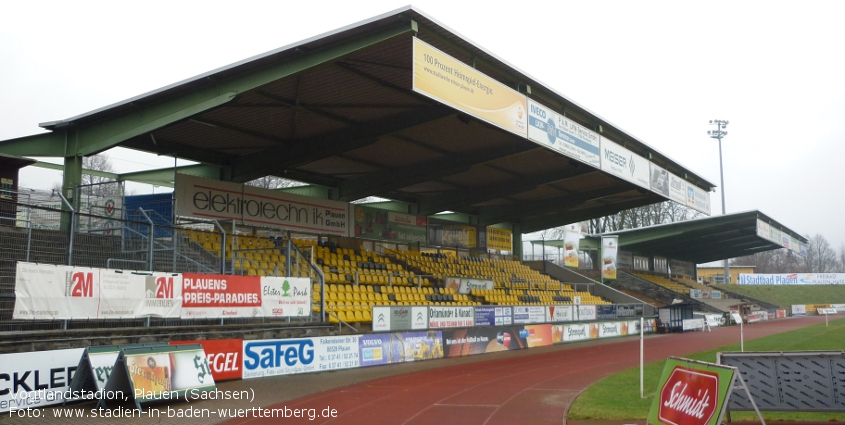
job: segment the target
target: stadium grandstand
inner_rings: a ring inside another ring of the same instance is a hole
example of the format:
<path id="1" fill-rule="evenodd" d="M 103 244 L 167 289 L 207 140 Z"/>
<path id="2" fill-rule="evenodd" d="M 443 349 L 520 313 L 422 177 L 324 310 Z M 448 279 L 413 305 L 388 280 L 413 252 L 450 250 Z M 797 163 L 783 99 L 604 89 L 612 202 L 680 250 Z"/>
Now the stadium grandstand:
<path id="1" fill-rule="evenodd" d="M 517 350 L 653 333 L 663 328 L 658 307 L 679 298 L 721 312 L 714 291 L 696 283 L 695 264 L 786 246 L 800 253 L 808 241 L 758 211 L 617 232 L 616 256 L 600 251 L 602 234 L 582 239 L 580 250 L 590 254 L 590 269 L 547 261 L 523 261 L 522 235 L 670 200 L 709 215 L 712 183 L 599 116 L 476 45 L 410 6 L 73 117 L 39 124 L 45 132 L 0 142 L 0 375 L 15 377 L 12 387 L 0 377 L 0 413 L 25 404 L 28 409 L 69 401 L 30 395 L 23 381 L 50 375 L 50 390 L 126 388 L 139 411 L 144 403 L 176 404 L 171 394 L 203 393 L 215 391 L 219 381 L 270 377 Z M 121 147 L 175 158 L 173 168 L 124 173 L 83 169 L 83 158 Z M 62 185 L 49 193 L 26 189 L 17 172 L 21 167 L 61 168 Z M 301 386 L 270 383 L 249 408 L 268 407 L 282 386 L 300 392 Z M 127 180 L 172 188 L 170 193 L 126 194 Z M 250 183 L 267 176 L 298 182 L 296 186 L 270 190 Z M 526 377 L 573 367 L 555 360 L 540 360 Z M 111 180 L 103 183 L 82 184 L 85 172 Z M 156 389 L 165 396 L 138 397 L 137 388 Z M 61 167 L 41 162 L 38 157 L 62 157 Z M 211 398 L 205 402 L 228 408 L 236 404 Z"/>

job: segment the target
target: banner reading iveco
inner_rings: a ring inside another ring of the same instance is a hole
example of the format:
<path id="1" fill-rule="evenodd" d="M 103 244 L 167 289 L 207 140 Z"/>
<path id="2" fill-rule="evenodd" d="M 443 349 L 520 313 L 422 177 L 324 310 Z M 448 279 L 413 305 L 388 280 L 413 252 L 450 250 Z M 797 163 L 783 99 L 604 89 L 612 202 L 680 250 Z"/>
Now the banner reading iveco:
<path id="1" fill-rule="evenodd" d="M 364 238 L 414 244 L 415 243 L 427 244 L 427 218 L 418 216 L 382 210 L 362 205 L 354 205 L 350 208 L 354 211 L 354 236 Z"/>
<path id="2" fill-rule="evenodd" d="M 602 278 L 612 280 L 617 278 L 616 267 L 618 244 L 618 236 L 602 236 L 602 247 L 601 251 L 602 259 L 599 265 L 600 267 Z"/>
<path id="3" fill-rule="evenodd" d="M 466 113 L 523 137 L 527 137 L 527 117 L 525 96 L 452 57 L 413 37 L 413 90 Z"/>
<path id="4" fill-rule="evenodd" d="M 235 183 L 219 181 L 181 174 L 176 174 L 175 195 L 178 216 L 230 220 L 249 225 L 269 226 L 347 236 L 351 226 L 348 214 L 348 204 L 341 202 L 292 194 Z"/>
<path id="5" fill-rule="evenodd" d="M 600 143 L 598 134 L 584 127 L 546 107 L 528 98 L 529 118 L 528 135 L 529 139 L 555 151 L 598 168 L 600 167 Z"/>

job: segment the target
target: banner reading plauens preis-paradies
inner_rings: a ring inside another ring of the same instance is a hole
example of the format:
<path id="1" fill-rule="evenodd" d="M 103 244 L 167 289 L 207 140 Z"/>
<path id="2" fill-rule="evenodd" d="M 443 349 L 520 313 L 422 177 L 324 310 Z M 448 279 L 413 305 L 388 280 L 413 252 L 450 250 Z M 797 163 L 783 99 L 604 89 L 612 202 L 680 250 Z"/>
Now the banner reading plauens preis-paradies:
<path id="1" fill-rule="evenodd" d="M 279 375 L 315 372 L 359 367 L 359 340 L 362 335 L 345 335 L 308 338 L 304 338 L 243 341 L 243 379 L 255 378 Z"/>
<path id="2" fill-rule="evenodd" d="M 18 319 L 85 319 L 130 318 L 151 316 L 162 317 L 180 317 L 182 276 L 177 274 L 141 272 L 17 262 L 15 291 L 16 297 L 13 318 Z"/>
<path id="3" fill-rule="evenodd" d="M 182 317 L 189 318 L 263 317 L 282 316 L 291 316 L 300 317 L 310 315 L 311 291 L 310 279 L 301 278 L 192 274 L 185 273 L 183 277 L 183 296 Z"/>
<path id="4" fill-rule="evenodd" d="M 318 232 L 344 236 L 348 236 L 351 225 L 348 204 L 341 202 L 292 194 L 235 183 L 218 181 L 182 174 L 176 174 L 175 193 L 177 215 L 186 217 L 233 220 L 237 223 L 248 225 L 270 226 L 297 230 Z"/>
<path id="5" fill-rule="evenodd" d="M 62 403 L 76 370 L 83 352 L 83 348 L 7 354 L 0 355 L 0 412 L 7 412 L 15 410 L 40 407 Z"/>
<path id="6" fill-rule="evenodd" d="M 525 96 L 443 52 L 413 37 L 413 90 L 466 113 L 523 137 L 527 137 L 527 112 Z"/>
<path id="7" fill-rule="evenodd" d="M 734 377 L 735 369 L 715 364 L 670 357 L 666 362 L 648 417 L 648 422 L 654 424 L 679 425 L 714 425 L 719 423 Z"/>

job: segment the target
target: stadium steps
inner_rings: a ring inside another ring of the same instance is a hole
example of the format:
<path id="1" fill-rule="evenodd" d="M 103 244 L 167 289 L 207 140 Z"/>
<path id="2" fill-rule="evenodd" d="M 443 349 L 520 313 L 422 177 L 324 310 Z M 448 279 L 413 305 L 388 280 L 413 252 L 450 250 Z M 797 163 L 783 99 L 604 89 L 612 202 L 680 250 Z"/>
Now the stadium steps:
<path id="1" fill-rule="evenodd" d="M 617 279 L 612 286 L 642 294 L 646 297 L 656 300 L 666 305 L 672 304 L 674 300 L 679 299 L 686 303 L 693 304 L 698 306 L 697 310 L 704 312 L 721 313 L 728 311 L 728 309 L 723 309 L 692 298 L 687 295 L 672 291 L 662 286 L 638 276 L 618 269 L 617 274 Z"/>

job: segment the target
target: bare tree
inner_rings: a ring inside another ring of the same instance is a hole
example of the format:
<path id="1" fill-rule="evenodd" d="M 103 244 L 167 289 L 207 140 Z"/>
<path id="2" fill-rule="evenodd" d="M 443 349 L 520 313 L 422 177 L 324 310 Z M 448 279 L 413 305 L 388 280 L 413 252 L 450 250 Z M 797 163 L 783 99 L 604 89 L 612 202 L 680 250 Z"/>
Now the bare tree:
<path id="1" fill-rule="evenodd" d="M 89 197 L 104 198 L 121 196 L 122 192 L 120 183 L 115 179 L 103 176 L 91 174 L 90 171 L 109 173 L 115 173 L 115 169 L 109 157 L 103 154 L 99 154 L 82 158 L 82 173 L 79 196 Z M 61 193 L 62 189 L 62 182 L 56 182 L 53 186 L 54 191 Z"/>
<path id="2" fill-rule="evenodd" d="M 295 187 L 304 185 L 305 184 L 295 181 L 291 180 L 273 176 L 266 176 L 245 183 L 251 186 L 267 189 L 279 189 L 291 187 Z"/>
<path id="3" fill-rule="evenodd" d="M 806 271 L 813 273 L 825 273 L 834 272 L 839 269 L 840 265 L 837 253 L 830 245 L 828 241 L 821 234 L 817 234 L 809 238 L 808 252 L 805 258 Z"/>
<path id="4" fill-rule="evenodd" d="M 650 226 L 667 223 L 684 221 L 700 217 L 701 213 L 686 207 L 686 206 L 670 201 L 664 202 L 621 211 L 619 213 L 608 216 L 596 218 L 588 221 L 588 229 L 590 233 L 603 233 Z"/>

